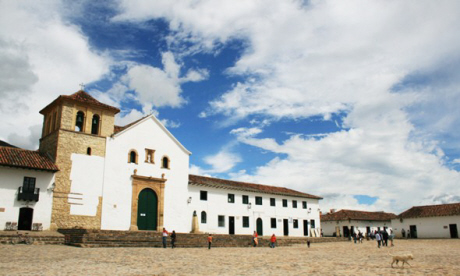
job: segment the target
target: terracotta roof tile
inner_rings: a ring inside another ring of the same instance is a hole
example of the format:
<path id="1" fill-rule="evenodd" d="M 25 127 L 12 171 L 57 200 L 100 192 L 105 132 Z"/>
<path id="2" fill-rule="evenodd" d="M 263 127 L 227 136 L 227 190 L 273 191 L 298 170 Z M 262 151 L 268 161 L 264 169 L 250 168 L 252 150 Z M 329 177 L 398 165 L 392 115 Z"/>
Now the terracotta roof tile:
<path id="1" fill-rule="evenodd" d="M 40 111 L 41 114 L 43 114 L 43 111 L 57 102 L 64 100 L 68 100 L 81 103 L 90 105 L 94 107 L 110 110 L 114 112 L 116 114 L 120 112 L 121 111 L 117 108 L 100 102 L 94 98 L 86 92 L 82 90 L 80 90 L 71 95 L 61 95 L 55 100 Z"/>
<path id="2" fill-rule="evenodd" d="M 333 213 L 328 213 L 324 215 L 321 215 L 321 221 L 333 221 L 350 220 L 348 219 L 355 220 L 378 221 L 387 221 L 396 218 L 396 215 L 392 213 L 378 212 L 369 212 L 365 211 L 349 210 L 343 209 Z"/>
<path id="3" fill-rule="evenodd" d="M 322 199 L 322 197 L 300 192 L 286 188 L 273 186 L 241 182 L 215 178 L 201 176 L 195 175 L 189 175 L 189 184 L 196 185 L 201 185 L 219 188 L 231 189 L 262 193 L 282 195 L 300 197 L 316 199 Z"/>
<path id="4" fill-rule="evenodd" d="M 39 152 L 17 148 L 7 147 L 0 146 L 0 166 L 5 166 L 23 168 L 40 170 L 49 171 L 55 172 L 59 170 L 56 164 L 55 164 L 48 158 L 39 154 Z"/>
<path id="5" fill-rule="evenodd" d="M 423 206 L 415 206 L 398 215 L 398 218 L 411 218 L 428 217 L 451 216 L 460 216 L 460 203 L 454 203 L 452 204 L 431 205 Z"/>

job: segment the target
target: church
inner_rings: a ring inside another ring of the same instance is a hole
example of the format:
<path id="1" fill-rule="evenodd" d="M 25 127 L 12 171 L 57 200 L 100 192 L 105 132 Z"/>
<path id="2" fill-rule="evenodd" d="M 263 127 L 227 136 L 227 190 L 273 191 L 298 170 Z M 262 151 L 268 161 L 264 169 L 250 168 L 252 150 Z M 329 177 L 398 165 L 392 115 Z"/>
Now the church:
<path id="1" fill-rule="evenodd" d="M 6 229 L 31 230 L 52 230 L 76 228 L 133 231 L 145 230 L 160 231 L 164 228 L 182 233 L 201 232 L 220 234 L 251 234 L 256 230 L 259 235 L 318 236 L 320 227 L 319 196 L 281 187 L 234 181 L 189 174 L 189 158 L 191 154 L 165 127 L 153 114 L 123 126 L 115 126 L 115 117 L 120 109 L 100 102 L 81 89 L 72 95 L 61 95 L 39 112 L 44 116 L 42 133 L 38 151 L 24 150 L 3 142 L 0 146 L 0 224 Z"/>

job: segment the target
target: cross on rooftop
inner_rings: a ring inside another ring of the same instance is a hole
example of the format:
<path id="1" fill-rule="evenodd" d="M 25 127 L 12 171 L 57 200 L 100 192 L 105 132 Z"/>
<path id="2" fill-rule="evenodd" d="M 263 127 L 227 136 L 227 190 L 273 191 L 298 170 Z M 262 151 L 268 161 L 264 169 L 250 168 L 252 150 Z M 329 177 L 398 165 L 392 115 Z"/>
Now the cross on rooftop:
<path id="1" fill-rule="evenodd" d="M 84 83 L 81 83 L 79 84 L 81 88 L 82 89 L 79 89 L 83 91 L 85 87 Z"/>

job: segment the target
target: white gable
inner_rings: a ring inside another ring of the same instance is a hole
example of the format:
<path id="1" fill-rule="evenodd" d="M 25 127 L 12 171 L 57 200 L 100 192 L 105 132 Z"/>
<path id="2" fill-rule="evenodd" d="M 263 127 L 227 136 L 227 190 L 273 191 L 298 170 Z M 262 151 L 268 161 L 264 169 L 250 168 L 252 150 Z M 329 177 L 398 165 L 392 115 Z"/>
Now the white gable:
<path id="1" fill-rule="evenodd" d="M 191 152 L 186 149 L 169 131 L 153 114 L 152 114 L 148 116 L 139 121 L 132 125 L 113 135 L 113 137 L 117 137 L 133 129 L 147 121 L 152 120 L 157 124 L 159 128 L 167 134 L 183 151 L 189 155 L 191 155 Z"/>

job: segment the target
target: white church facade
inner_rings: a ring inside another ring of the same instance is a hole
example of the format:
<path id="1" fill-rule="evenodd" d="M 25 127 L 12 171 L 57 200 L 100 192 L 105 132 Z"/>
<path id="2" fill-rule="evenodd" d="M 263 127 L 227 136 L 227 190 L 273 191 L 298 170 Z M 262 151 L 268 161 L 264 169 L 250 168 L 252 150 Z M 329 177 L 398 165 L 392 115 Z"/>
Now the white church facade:
<path id="1" fill-rule="evenodd" d="M 39 152 L 34 152 L 41 157 L 52 161 L 53 170 L 27 169 L 46 176 L 40 176 L 40 201 L 36 203 L 49 209 L 47 215 L 30 218 L 36 223 L 40 222 L 44 229 L 75 228 L 114 230 L 149 230 L 160 231 L 163 227 L 183 233 L 191 232 L 194 213 L 198 217 L 199 231 L 223 234 L 250 234 L 255 230 L 261 235 L 272 235 L 306 236 L 317 235 L 320 229 L 319 204 L 320 197 L 280 187 L 233 181 L 193 175 L 189 175 L 189 158 L 191 154 L 152 114 L 123 127 L 114 125 L 114 117 L 119 112 L 117 108 L 100 103 L 84 91 L 79 91 L 71 95 L 62 95 L 39 112 L 45 116 Z M 17 179 L 11 187 L 5 184 L 3 172 L 0 189 L 5 190 L 11 204 L 0 207 L 0 225 L 19 221 L 18 210 Z M 23 177 L 19 169 L 13 169 L 9 161 L 3 162 L 0 155 L 0 170 L 12 171 L 10 179 Z"/>

